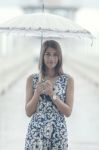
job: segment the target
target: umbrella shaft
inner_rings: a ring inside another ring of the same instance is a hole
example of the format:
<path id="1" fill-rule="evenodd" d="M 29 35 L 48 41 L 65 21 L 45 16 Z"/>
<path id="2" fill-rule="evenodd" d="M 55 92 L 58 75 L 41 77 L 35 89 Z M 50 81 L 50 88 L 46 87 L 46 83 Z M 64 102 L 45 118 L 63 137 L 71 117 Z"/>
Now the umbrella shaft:
<path id="1" fill-rule="evenodd" d="M 42 12 L 44 12 L 44 0 L 42 0 Z"/>

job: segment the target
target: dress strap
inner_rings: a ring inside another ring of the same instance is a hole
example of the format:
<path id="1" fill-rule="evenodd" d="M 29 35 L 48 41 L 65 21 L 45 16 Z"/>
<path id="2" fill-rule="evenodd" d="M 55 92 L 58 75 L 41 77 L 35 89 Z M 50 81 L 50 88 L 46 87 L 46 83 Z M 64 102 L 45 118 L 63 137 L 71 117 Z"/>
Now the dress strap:
<path id="1" fill-rule="evenodd" d="M 36 73 L 34 74 L 33 75 L 32 86 L 34 90 L 36 87 L 36 85 L 39 80 L 39 74 Z"/>

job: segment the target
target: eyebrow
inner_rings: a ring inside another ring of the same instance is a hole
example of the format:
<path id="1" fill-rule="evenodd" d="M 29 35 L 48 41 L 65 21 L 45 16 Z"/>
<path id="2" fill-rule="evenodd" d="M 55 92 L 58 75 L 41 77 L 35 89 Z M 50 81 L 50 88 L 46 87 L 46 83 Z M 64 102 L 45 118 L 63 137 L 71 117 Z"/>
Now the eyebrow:
<path id="1" fill-rule="evenodd" d="M 58 53 L 56 52 L 44 52 L 47 53 Z"/>

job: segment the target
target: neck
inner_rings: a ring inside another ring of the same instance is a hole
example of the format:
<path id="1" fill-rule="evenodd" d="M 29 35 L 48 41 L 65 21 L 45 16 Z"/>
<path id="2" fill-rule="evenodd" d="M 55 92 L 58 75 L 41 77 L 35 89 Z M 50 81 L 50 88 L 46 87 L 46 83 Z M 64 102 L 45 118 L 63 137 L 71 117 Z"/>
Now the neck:
<path id="1" fill-rule="evenodd" d="M 47 70 L 47 74 L 46 72 L 47 77 L 52 78 L 50 77 L 55 77 L 55 71 L 53 70 Z"/>

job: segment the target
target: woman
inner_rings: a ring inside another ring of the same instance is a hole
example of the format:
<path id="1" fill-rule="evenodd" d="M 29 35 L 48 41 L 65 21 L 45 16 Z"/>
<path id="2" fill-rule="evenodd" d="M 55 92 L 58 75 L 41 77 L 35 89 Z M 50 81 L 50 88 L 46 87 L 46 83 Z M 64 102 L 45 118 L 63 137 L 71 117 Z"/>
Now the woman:
<path id="1" fill-rule="evenodd" d="M 68 144 L 67 129 L 66 125 L 65 116 L 68 117 L 71 115 L 73 104 L 74 84 L 73 79 L 70 75 L 66 74 L 64 74 L 62 67 L 62 54 L 60 46 L 56 41 L 52 40 L 48 40 L 43 43 L 40 56 L 39 68 L 41 73 L 39 74 L 34 74 L 29 76 L 27 80 L 26 89 L 26 103 L 25 107 L 27 116 L 31 117 L 31 120 L 28 127 L 28 131 L 26 137 L 25 146 L 25 150 L 68 150 Z"/>

